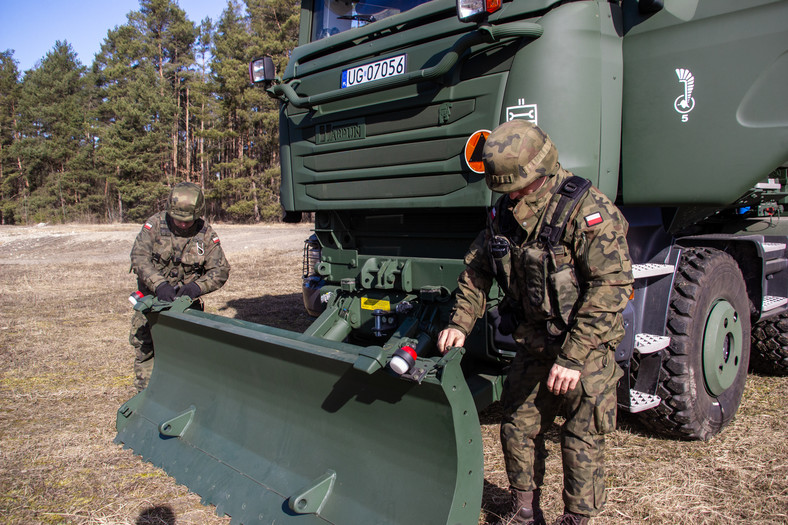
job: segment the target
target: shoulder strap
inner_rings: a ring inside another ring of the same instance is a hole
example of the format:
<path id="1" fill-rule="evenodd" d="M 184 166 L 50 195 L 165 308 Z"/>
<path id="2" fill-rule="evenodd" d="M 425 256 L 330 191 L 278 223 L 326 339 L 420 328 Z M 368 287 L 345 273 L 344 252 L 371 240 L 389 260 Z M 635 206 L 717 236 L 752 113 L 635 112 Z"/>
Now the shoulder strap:
<path id="1" fill-rule="evenodd" d="M 519 245 L 523 240 L 523 231 L 519 226 L 511 210 L 512 202 L 507 194 L 503 194 L 494 205 L 491 216 L 490 227 L 491 235 L 494 236 L 497 234 L 502 235 L 508 239 L 512 244 Z M 497 223 L 497 232 L 492 227 L 493 221 Z"/>
<path id="2" fill-rule="evenodd" d="M 490 219 L 489 224 L 491 228 L 493 223 L 497 221 L 499 231 L 505 230 L 508 226 L 508 222 L 506 216 L 507 208 L 509 204 L 509 198 L 506 193 L 497 199 L 492 208 L 489 218 Z"/>
<path id="3" fill-rule="evenodd" d="M 591 186 L 591 181 L 581 177 L 573 175 L 564 181 L 555 193 L 551 201 L 551 203 L 559 199 L 555 207 L 553 214 L 544 221 L 538 236 L 538 240 L 552 247 L 556 245 L 563 234 L 569 220 L 573 212 L 583 197 Z"/>

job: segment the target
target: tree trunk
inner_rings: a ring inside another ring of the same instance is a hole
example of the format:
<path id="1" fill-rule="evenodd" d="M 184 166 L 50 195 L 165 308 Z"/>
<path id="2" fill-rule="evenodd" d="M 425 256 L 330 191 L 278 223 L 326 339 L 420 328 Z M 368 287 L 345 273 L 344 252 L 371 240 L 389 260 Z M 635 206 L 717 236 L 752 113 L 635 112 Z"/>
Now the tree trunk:
<path id="1" fill-rule="evenodd" d="M 205 141 L 204 136 L 205 122 L 204 117 L 205 105 L 202 101 L 201 107 L 200 126 L 201 132 L 199 142 L 200 171 L 200 183 L 201 187 L 205 188 L 206 168 L 206 162 L 204 156 L 204 145 Z"/>
<path id="2" fill-rule="evenodd" d="M 0 141 L 0 188 L 2 188 L 3 177 L 2 148 L 2 141 Z M 5 225 L 5 219 L 2 208 L 0 208 L 0 225 Z M 1 192 L 0 195 L 0 201 L 2 201 L 4 196 Z"/>
<path id="3" fill-rule="evenodd" d="M 254 205 L 254 218 L 255 222 L 260 222 L 261 218 L 260 217 L 259 207 L 257 193 L 256 184 L 253 178 L 252 180 L 252 190 Z"/>
<path id="4" fill-rule="evenodd" d="M 189 121 L 190 117 L 189 113 L 190 107 L 189 88 L 187 85 L 186 90 L 185 119 L 185 134 L 186 138 L 185 145 L 185 158 L 186 180 L 191 182 L 191 142 Z"/>
<path id="5" fill-rule="evenodd" d="M 123 212 L 122 199 L 120 189 L 118 186 L 118 219 L 121 224 L 123 221 Z M 119 179 L 120 168 L 119 166 L 116 166 L 116 174 Z"/>
<path id="6" fill-rule="evenodd" d="M 107 176 L 105 179 L 104 195 L 105 215 L 105 219 L 108 224 L 112 222 L 108 194 L 109 184 L 109 179 Z"/>
<path id="7" fill-rule="evenodd" d="M 175 77 L 176 87 L 175 86 L 176 109 L 173 119 L 172 152 L 172 161 L 173 173 L 175 177 L 175 182 L 177 182 L 179 169 L 178 168 L 178 137 L 180 108 L 180 78 L 176 71 Z"/>
<path id="8" fill-rule="evenodd" d="M 162 45 L 159 39 L 158 46 L 159 55 L 158 58 L 158 70 L 161 81 L 164 77 L 163 72 L 163 65 L 164 59 Z M 164 86 L 163 81 L 160 86 L 160 93 L 163 98 L 164 92 Z"/>
<path id="9" fill-rule="evenodd" d="M 62 173 L 60 178 L 59 176 L 58 185 L 58 190 L 60 199 L 61 207 L 61 211 L 64 225 L 66 223 L 66 219 L 65 202 L 63 194 L 62 187 L 60 181 L 62 177 Z"/>
<path id="10" fill-rule="evenodd" d="M 23 212 L 24 222 L 27 226 L 28 222 L 27 207 L 27 193 L 26 189 L 29 185 L 23 173 L 21 157 L 17 157 L 17 163 L 20 175 L 19 183 L 20 187 L 19 192 L 23 197 Z"/>
<path id="11" fill-rule="evenodd" d="M 239 177 L 243 176 L 243 149 L 244 141 L 243 132 L 241 129 L 240 122 L 238 123 L 237 150 L 238 168 L 238 172 L 237 176 Z"/>

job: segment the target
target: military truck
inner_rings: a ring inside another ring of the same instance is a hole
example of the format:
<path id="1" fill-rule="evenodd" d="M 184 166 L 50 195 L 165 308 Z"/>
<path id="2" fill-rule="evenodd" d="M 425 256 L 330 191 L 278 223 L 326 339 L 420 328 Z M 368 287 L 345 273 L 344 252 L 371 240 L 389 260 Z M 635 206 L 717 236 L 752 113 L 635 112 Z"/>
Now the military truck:
<path id="1" fill-rule="evenodd" d="M 134 307 L 148 314 L 158 357 L 148 388 L 119 408 L 116 438 L 240 523 L 311 523 L 477 524 L 485 476 L 478 413 L 499 398 L 507 364 L 516 349 L 496 329 L 501 290 L 492 289 L 488 313 L 462 347 L 439 356 L 434 341 L 447 321 L 463 256 L 498 196 L 486 189 L 479 152 L 488 131 L 510 119 L 527 119 L 545 129 L 558 146 L 561 165 L 595 184 L 621 207 L 630 224 L 628 239 L 637 284 L 625 312 L 626 336 L 615 355 L 625 374 L 619 385 L 619 406 L 659 433 L 683 439 L 710 439 L 736 415 L 747 376 L 751 351 L 778 371 L 788 372 L 788 224 L 783 220 L 788 144 L 788 2 L 716 0 L 584 0 L 303 0 L 299 42 L 280 78 L 268 57 L 251 63 L 251 77 L 281 102 L 281 200 L 288 220 L 314 212 L 314 235 L 304 243 L 304 303 L 317 319 L 303 334 L 194 311 L 182 299 L 170 304 L 146 296 Z"/>

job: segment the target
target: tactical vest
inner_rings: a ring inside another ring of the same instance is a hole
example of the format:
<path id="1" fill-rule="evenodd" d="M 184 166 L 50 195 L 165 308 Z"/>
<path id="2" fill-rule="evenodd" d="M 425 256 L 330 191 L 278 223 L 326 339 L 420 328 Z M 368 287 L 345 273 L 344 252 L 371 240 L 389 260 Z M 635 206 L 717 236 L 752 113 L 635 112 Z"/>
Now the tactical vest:
<path id="1" fill-rule="evenodd" d="M 171 231 L 166 219 L 166 214 L 162 214 L 159 227 L 159 236 L 156 240 L 151 258 L 161 273 L 166 276 L 169 284 L 188 283 L 205 273 L 205 253 L 207 224 L 200 219 L 199 230 L 196 234 L 189 238 L 181 251 L 176 250 L 174 244 L 175 235 Z M 194 244 L 195 250 L 190 249 Z"/>
<path id="2" fill-rule="evenodd" d="M 491 235 L 488 249 L 497 282 L 504 292 L 510 305 L 514 307 L 518 320 L 545 321 L 549 334 L 559 336 L 566 332 L 571 324 L 575 313 L 576 304 L 580 296 L 580 284 L 576 275 L 571 250 L 560 241 L 572 215 L 592 184 L 589 180 L 576 176 L 571 176 L 558 187 L 548 203 L 532 238 L 523 238 L 526 232 L 518 225 L 512 213 L 508 195 L 504 195 L 496 202 L 494 215 L 497 219 L 490 222 Z"/>

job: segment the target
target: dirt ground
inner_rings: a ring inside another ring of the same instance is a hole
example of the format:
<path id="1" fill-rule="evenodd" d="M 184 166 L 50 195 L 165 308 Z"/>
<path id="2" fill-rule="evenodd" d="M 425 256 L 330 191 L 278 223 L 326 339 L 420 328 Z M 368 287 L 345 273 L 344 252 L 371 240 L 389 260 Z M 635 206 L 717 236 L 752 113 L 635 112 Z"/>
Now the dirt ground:
<path id="1" fill-rule="evenodd" d="M 135 288 L 135 279 L 128 271 L 128 255 L 139 225 L 44 225 L 36 227 L 0 227 L 0 524 L 219 525 L 231 522 L 165 474 L 113 442 L 117 408 L 132 396 L 132 351 L 127 339 L 131 310 L 127 297 Z M 750 375 L 742 406 L 732 424 L 710 442 L 680 442 L 654 437 L 624 417 L 607 442 L 608 505 L 593 525 L 666 523 L 677 524 L 788 524 L 788 378 Z M 300 282 L 303 241 L 310 233 L 309 225 L 246 225 L 215 225 L 233 269 L 227 285 L 206 299 L 206 311 L 301 332 L 313 321 L 302 309 Z M 500 509 L 507 484 L 500 453 L 494 410 L 481 415 L 485 449 L 485 502 L 479 523 L 492 520 Z M 544 505 L 550 519 L 560 513 L 560 448 L 555 431 L 549 440 Z"/>

